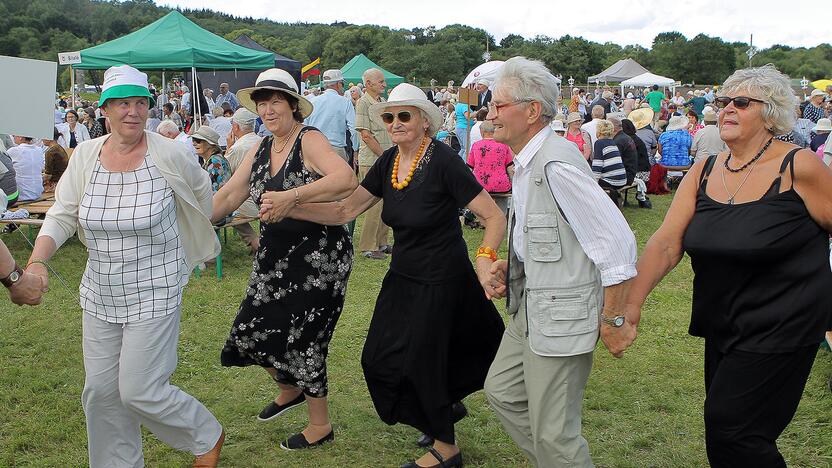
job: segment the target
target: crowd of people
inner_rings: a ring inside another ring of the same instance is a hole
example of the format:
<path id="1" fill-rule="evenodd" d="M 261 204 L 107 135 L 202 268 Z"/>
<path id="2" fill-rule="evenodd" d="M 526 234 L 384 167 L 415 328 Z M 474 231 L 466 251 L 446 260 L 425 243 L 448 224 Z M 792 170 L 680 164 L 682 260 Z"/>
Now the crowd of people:
<path id="1" fill-rule="evenodd" d="M 219 356 L 222 366 L 260 366 L 275 383 L 275 395 L 257 416 L 267 422 L 305 403 L 309 423 L 279 444 L 284 450 L 302 450 L 336 440 L 329 413 L 327 357 L 354 265 L 350 222 L 365 215 L 358 248 L 367 259 L 392 258 L 376 301 L 360 362 L 377 416 L 387 424 L 405 423 L 421 432 L 417 444 L 428 451 L 402 467 L 460 467 L 463 463 L 454 425 L 467 414 L 463 399 L 482 389 L 505 430 L 534 466 L 593 466 L 588 443 L 581 433 L 583 398 L 599 338 L 614 357 L 621 357 L 637 337 L 643 302 L 687 252 L 694 270 L 691 334 L 705 339 L 705 445 L 711 466 L 786 466 L 775 442 L 794 415 L 823 334 L 832 327 L 832 308 L 822 290 L 832 279 L 829 250 L 832 186 L 826 148 L 831 129 L 826 92 L 816 92 L 801 106 L 785 76 L 770 66 L 737 70 L 721 87 L 672 96 L 654 87 L 636 94 L 598 88 L 591 97 L 578 87 L 563 101 L 558 81 L 542 63 L 517 56 L 505 62 L 494 82 L 476 81 L 477 105 L 457 102 L 452 85 L 426 91 L 404 82 L 388 92 L 382 70 L 367 69 L 359 86 L 346 84 L 340 70 L 325 70 L 320 91 L 301 91 L 291 74 L 275 68 L 262 72 L 252 86 L 232 93 L 224 83 L 216 97 L 206 88 L 197 107 L 187 86 L 165 94 L 152 91 L 145 74 L 127 65 L 107 69 L 101 100 L 78 111 L 57 109 L 53 141 L 18 136 L 0 156 L 2 201 L 5 206 L 37 198 L 50 187 L 56 194 L 24 270 L 0 243 L 0 275 L 16 304 L 38 304 L 49 287 L 48 260 L 76 233 L 89 255 L 80 283 L 85 379 L 82 401 L 87 423 L 90 466 L 142 466 L 142 424 L 170 446 L 195 454 L 194 467 L 216 467 L 225 438 L 223 426 L 203 404 L 169 381 L 175 368 L 183 290 L 193 269 L 217 256 L 220 248 L 213 226 L 236 214 L 260 218 L 259 232 L 250 224 L 236 226 L 254 258 L 251 276 Z M 622 188 L 633 186 L 640 207 L 651 208 L 647 193 L 667 191 L 666 177 L 678 171 L 681 182 L 664 222 L 638 258 L 635 235 L 616 204 Z M 460 221 L 461 209 L 473 213 L 484 228 L 481 246 L 470 260 Z M 504 324 L 492 300 L 505 297 L 509 320 Z M 497 255 L 507 235 L 507 259 Z M 797 129 L 801 118 L 815 124 Z"/>

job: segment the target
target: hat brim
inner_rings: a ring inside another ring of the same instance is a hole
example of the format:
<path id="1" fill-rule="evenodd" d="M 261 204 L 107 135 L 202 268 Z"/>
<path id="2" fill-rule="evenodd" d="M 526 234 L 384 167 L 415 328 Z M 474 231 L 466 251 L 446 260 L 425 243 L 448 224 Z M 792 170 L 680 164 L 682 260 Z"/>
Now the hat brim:
<path id="1" fill-rule="evenodd" d="M 103 107 L 107 100 L 112 99 L 135 97 L 148 97 L 150 107 L 155 106 L 155 100 L 147 88 L 139 85 L 126 85 L 121 85 L 113 86 L 103 91 L 99 99 L 99 106 Z"/>
<path id="2" fill-rule="evenodd" d="M 381 114 L 387 109 L 391 107 L 415 107 L 421 110 L 428 116 L 428 120 L 430 125 L 428 131 L 431 136 L 435 135 L 438 131 L 442 123 L 443 119 L 438 107 L 434 104 L 426 100 L 416 99 L 405 100 L 390 102 L 383 102 L 372 104 L 369 109 L 370 118 L 386 128 L 386 124 L 381 120 Z"/>
<path id="3" fill-rule="evenodd" d="M 652 123 L 655 114 L 652 109 L 646 108 L 643 108 L 632 111 L 626 118 L 633 122 L 634 126 L 637 130 L 645 127 Z"/>
<path id="4" fill-rule="evenodd" d="M 219 142 L 217 141 L 213 141 L 203 136 L 196 133 L 195 133 L 191 135 L 190 135 L 192 140 L 198 140 L 206 142 L 215 146 L 219 147 Z"/>
<path id="5" fill-rule="evenodd" d="M 314 108 L 313 104 L 307 99 L 301 95 L 293 91 L 273 86 L 253 86 L 255 87 L 244 88 L 237 91 L 236 95 L 241 105 L 253 113 L 258 114 L 256 104 L 251 98 L 251 94 L 255 91 L 263 89 L 278 91 L 290 95 L 298 100 L 298 107 L 303 119 L 307 118 L 313 112 Z"/>

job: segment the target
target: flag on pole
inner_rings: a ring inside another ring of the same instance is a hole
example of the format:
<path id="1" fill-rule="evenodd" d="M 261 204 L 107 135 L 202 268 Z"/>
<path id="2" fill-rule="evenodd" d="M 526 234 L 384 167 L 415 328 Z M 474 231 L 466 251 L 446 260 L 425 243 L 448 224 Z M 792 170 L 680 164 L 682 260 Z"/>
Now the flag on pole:
<path id="1" fill-rule="evenodd" d="M 311 76 L 316 75 L 321 75 L 320 62 L 320 56 L 310 63 L 306 65 L 302 68 L 302 79 L 305 79 Z"/>

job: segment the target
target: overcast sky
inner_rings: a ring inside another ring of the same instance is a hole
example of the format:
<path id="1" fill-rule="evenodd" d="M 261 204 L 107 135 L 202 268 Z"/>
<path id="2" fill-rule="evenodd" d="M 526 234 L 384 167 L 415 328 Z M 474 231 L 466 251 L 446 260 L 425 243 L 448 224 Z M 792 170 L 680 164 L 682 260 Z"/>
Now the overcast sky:
<path id="1" fill-rule="evenodd" d="M 727 41 L 748 41 L 750 34 L 754 33 L 754 45 L 763 48 L 776 44 L 811 47 L 829 41 L 824 24 L 825 12 L 808 7 L 791 8 L 787 2 L 768 0 L 678 0 L 670 2 L 639 0 L 601 0 L 583 1 L 533 0 L 460 2 L 429 0 L 402 1 L 398 0 L 316 0 L 295 3 L 277 0 L 156 0 L 159 5 L 197 9 L 204 8 L 239 16 L 249 16 L 283 22 L 329 23 L 342 21 L 354 24 L 374 24 L 397 28 L 406 28 L 434 26 L 440 28 L 449 24 L 462 24 L 483 28 L 499 41 L 508 34 L 519 34 L 527 38 L 542 34 L 555 38 L 568 34 L 603 43 L 609 41 L 622 45 L 639 44 L 649 48 L 656 33 L 676 30 L 691 38 L 700 33 L 720 37 Z M 812 14 L 819 15 L 817 21 L 810 18 Z"/>

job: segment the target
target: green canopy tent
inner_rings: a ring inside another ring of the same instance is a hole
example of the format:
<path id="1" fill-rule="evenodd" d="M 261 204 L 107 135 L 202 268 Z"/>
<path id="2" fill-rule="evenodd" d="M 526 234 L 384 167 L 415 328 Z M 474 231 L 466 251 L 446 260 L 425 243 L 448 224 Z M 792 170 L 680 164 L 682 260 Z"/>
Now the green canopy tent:
<path id="1" fill-rule="evenodd" d="M 138 69 L 151 70 L 190 70 L 192 74 L 193 92 L 199 93 L 196 81 L 196 70 L 261 70 L 275 67 L 274 53 L 251 49 L 231 42 L 202 28 L 178 12 L 174 10 L 158 20 L 136 31 L 120 38 L 80 51 L 81 63 L 73 65 L 79 69 L 104 69 L 117 65 L 128 64 Z M 200 99 L 194 98 L 198 108 Z"/>
<path id="2" fill-rule="evenodd" d="M 382 68 L 363 54 L 359 54 L 354 57 L 346 64 L 341 69 L 346 82 L 360 83 L 364 72 L 368 69 L 373 68 L 377 68 L 383 72 L 386 82 L 388 86 L 388 90 L 405 81 L 403 77 L 392 73 Z"/>

